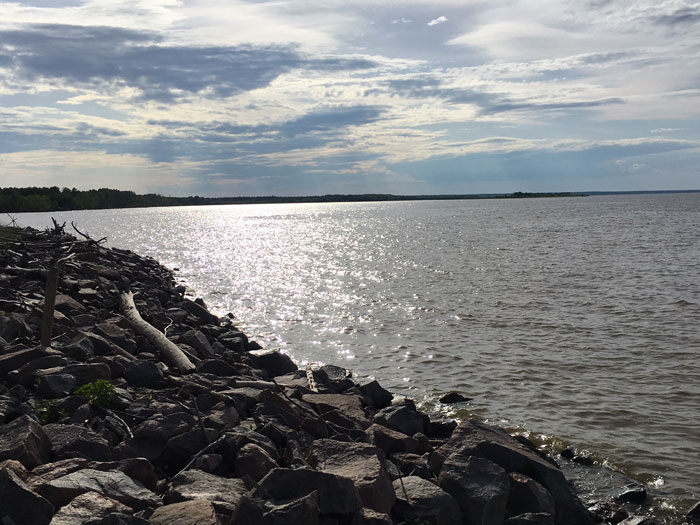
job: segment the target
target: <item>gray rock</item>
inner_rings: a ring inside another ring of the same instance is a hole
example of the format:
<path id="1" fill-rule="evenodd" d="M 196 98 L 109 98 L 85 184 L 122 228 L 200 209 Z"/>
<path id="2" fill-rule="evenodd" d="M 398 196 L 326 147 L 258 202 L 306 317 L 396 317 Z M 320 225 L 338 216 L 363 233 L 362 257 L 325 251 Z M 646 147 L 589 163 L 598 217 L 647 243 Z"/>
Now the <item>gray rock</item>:
<path id="1" fill-rule="evenodd" d="M 222 359 L 205 359 L 197 364 L 197 372 L 202 373 L 211 374 L 224 377 L 228 377 L 235 376 L 237 372 L 237 369 Z"/>
<path id="2" fill-rule="evenodd" d="M 351 525 L 394 525 L 394 522 L 388 514 L 380 513 L 371 509 L 362 508 L 354 515 L 352 520 Z"/>
<path id="3" fill-rule="evenodd" d="M 397 452 L 415 453 L 418 447 L 418 441 L 412 437 L 400 432 L 391 429 L 383 425 L 373 424 L 366 430 L 368 442 L 376 446 L 384 451 L 387 456 Z"/>
<path id="4" fill-rule="evenodd" d="M 190 299 L 185 299 L 182 304 L 182 307 L 190 313 L 194 318 L 198 319 L 200 323 L 205 324 L 210 324 L 219 325 L 219 318 L 209 312 L 206 307 L 201 305 L 194 301 L 188 300 Z"/>
<path id="5" fill-rule="evenodd" d="M 427 460 L 427 457 L 409 453 L 394 453 L 390 458 L 396 466 L 400 473 L 405 476 L 415 475 L 422 478 L 427 479 L 433 478 L 430 471 Z"/>
<path id="6" fill-rule="evenodd" d="M 321 514 L 352 514 L 359 510 L 362 506 L 359 492 L 351 479 L 329 473 L 302 468 L 298 469 L 276 468 L 271 471 L 261 480 L 260 484 L 275 500 L 288 500 L 297 499 L 307 495 L 314 491 L 318 493 L 319 507 Z"/>
<path id="7" fill-rule="evenodd" d="M 323 471 L 352 479 L 358 490 L 364 507 L 386 513 L 390 512 L 395 500 L 394 489 L 389 475 L 384 467 L 385 456 L 382 451 L 373 445 L 362 443 L 349 443 L 328 439 L 317 439 L 307 451 L 307 459 L 310 465 Z"/>
<path id="8" fill-rule="evenodd" d="M 377 412 L 374 417 L 374 422 L 407 435 L 412 436 L 417 433 L 426 433 L 426 427 L 424 417 L 414 409 L 408 406 L 390 406 Z"/>
<path id="9" fill-rule="evenodd" d="M 195 329 L 191 329 L 183 334 L 180 339 L 184 343 L 195 349 L 199 355 L 200 358 L 204 359 L 208 358 L 212 358 L 216 355 L 206 336 L 200 331 Z"/>
<path id="10" fill-rule="evenodd" d="M 90 363 L 88 364 L 74 364 L 66 366 L 62 368 L 62 373 L 72 375 L 76 380 L 77 386 L 81 386 L 85 384 L 93 382 L 100 379 L 108 380 L 111 379 L 111 371 L 108 365 L 101 363 Z"/>
<path id="11" fill-rule="evenodd" d="M 37 394 L 42 397 L 52 399 L 64 397 L 68 395 L 79 386 L 76 381 L 75 377 L 69 374 L 63 373 L 52 373 L 44 374 L 42 370 L 40 375 L 37 378 Z"/>
<path id="12" fill-rule="evenodd" d="M 503 525 L 556 525 L 552 515 L 547 513 L 528 513 L 512 517 L 505 520 Z"/>
<path id="13" fill-rule="evenodd" d="M 0 337 L 7 341 L 12 341 L 16 339 L 30 335 L 32 333 L 32 329 L 26 321 L 25 316 L 19 313 L 13 312 L 5 313 L 0 317 Z"/>
<path id="14" fill-rule="evenodd" d="M 112 459 L 112 455 L 107 441 L 99 435 L 89 429 L 79 425 L 63 424 L 48 424 L 43 427 L 48 436 L 51 443 L 51 452 L 57 458 L 61 459 L 71 457 L 83 457 L 98 461 L 108 461 Z"/>
<path id="15" fill-rule="evenodd" d="M 87 492 L 76 497 L 66 505 L 60 508 L 51 521 L 51 525 L 81 525 L 87 521 L 103 518 L 114 512 L 129 513 L 134 512 L 131 508 L 117 501 L 102 495 L 95 492 Z"/>
<path id="16" fill-rule="evenodd" d="M 77 314 L 82 313 L 86 311 L 85 307 L 80 303 L 71 297 L 66 295 L 61 294 L 57 294 L 55 301 L 55 309 L 60 312 L 68 316 L 71 316 Z"/>
<path id="17" fill-rule="evenodd" d="M 164 386 L 164 377 L 161 369 L 155 362 L 139 359 L 133 361 L 126 365 L 124 375 L 130 386 L 137 387 L 158 388 Z"/>
<path id="18" fill-rule="evenodd" d="M 351 394 L 305 394 L 301 397 L 304 401 L 313 405 L 324 418 L 337 423 L 341 426 L 347 428 L 344 423 L 333 418 L 339 416 L 349 419 L 352 423 L 352 427 L 363 430 L 371 426 L 371 422 L 367 418 L 364 412 L 361 399 L 359 395 Z"/>
<path id="19" fill-rule="evenodd" d="M 698 502 L 687 512 L 686 517 L 686 521 L 692 525 L 700 524 L 700 502 Z"/>
<path id="20" fill-rule="evenodd" d="M 315 490 L 307 495 L 294 500 L 281 503 L 276 503 L 266 502 L 262 523 L 264 525 L 285 525 L 294 524 L 315 525 L 319 524 L 319 514 L 318 495 Z"/>
<path id="21" fill-rule="evenodd" d="M 531 478 L 519 473 L 509 473 L 510 488 L 507 509 L 508 513 L 513 516 L 530 513 L 546 513 L 552 515 L 556 513 L 555 503 L 551 495 L 543 486 Z"/>
<path id="22" fill-rule="evenodd" d="M 243 480 L 234 478 L 224 478 L 198 470 L 189 470 L 179 474 L 172 480 L 171 485 L 166 494 L 165 501 L 169 504 L 192 500 L 205 500 L 212 503 L 218 512 L 229 514 L 233 512 L 243 496 L 247 494 L 248 490 Z"/>
<path id="23" fill-rule="evenodd" d="M 104 322 L 97 325 L 94 330 L 97 334 L 116 345 L 124 349 L 131 354 L 135 354 L 137 350 L 137 345 L 133 337 L 133 333 L 111 322 Z"/>
<path id="24" fill-rule="evenodd" d="M 40 347 L 36 347 L 28 349 L 19 350 L 5 354 L 0 354 L 0 374 L 4 375 L 14 370 L 18 370 L 23 366 L 35 360 L 51 355 L 60 355 L 58 352 Z"/>
<path id="25" fill-rule="evenodd" d="M 116 512 L 117 513 L 112 513 L 104 517 L 91 520 L 85 522 L 81 525 L 149 525 L 149 521 L 140 517 Z"/>
<path id="26" fill-rule="evenodd" d="M 32 491 L 13 471 L 3 467 L 0 471 L 0 522 L 5 523 L 5 517 L 9 518 L 15 524 L 48 525 L 51 521 L 54 511 L 54 506 L 44 498 Z"/>
<path id="27" fill-rule="evenodd" d="M 0 460 L 13 459 L 20 461 L 28 470 L 49 461 L 50 457 L 51 443 L 44 430 L 39 423 L 28 415 L 24 415 L 7 424 L 0 427 Z"/>
<path id="28" fill-rule="evenodd" d="M 249 352 L 249 354 L 254 357 L 255 366 L 262 368 L 272 377 L 280 376 L 297 370 L 298 368 L 288 355 L 274 350 L 257 350 Z"/>
<path id="29" fill-rule="evenodd" d="M 439 483 L 440 487 L 454 497 L 465 515 L 476 525 L 501 525 L 504 519 L 509 490 L 509 479 L 505 470 L 487 459 L 476 456 L 468 457 L 453 454 L 446 459 L 439 476 Z"/>
<path id="30" fill-rule="evenodd" d="M 641 503 L 645 500 L 647 495 L 646 490 L 643 486 L 636 483 L 631 483 L 622 488 L 619 492 L 615 499 L 620 502 Z"/>
<path id="31" fill-rule="evenodd" d="M 73 498 L 88 492 L 94 492 L 118 501 L 136 510 L 140 510 L 150 507 L 156 507 L 161 505 L 160 499 L 140 482 L 134 480 L 121 471 L 103 471 L 87 468 L 72 472 L 66 475 L 41 484 L 36 487 L 36 491 L 51 502 L 55 507 L 60 507 L 70 502 Z"/>
<path id="32" fill-rule="evenodd" d="M 556 465 L 540 456 L 533 448 L 522 443 L 508 434 L 502 429 L 472 420 L 461 423 L 453 433 L 449 440 L 431 455 L 431 467 L 434 472 L 439 472 L 442 462 L 453 453 L 458 453 L 464 456 L 478 456 L 486 458 L 509 472 L 519 472 L 528 475 L 546 488 L 553 497 L 557 511 L 555 521 L 560 525 L 589 525 L 593 523 L 593 517 L 585 508 L 560 470 Z"/>
<path id="33" fill-rule="evenodd" d="M 164 506 L 159 508 L 149 517 L 150 525 L 220 525 L 214 506 L 210 501 L 204 500 L 196 500 L 194 501 L 185 501 Z"/>
<path id="34" fill-rule="evenodd" d="M 234 470 L 237 476 L 242 478 L 246 475 L 250 476 L 253 480 L 258 481 L 264 477 L 270 470 L 278 466 L 272 458 L 264 449 L 257 445 L 252 443 L 248 443 L 241 448 L 237 453 L 234 465 Z"/>
<path id="35" fill-rule="evenodd" d="M 397 499 L 393 511 L 396 516 L 402 521 L 428 523 L 436 525 L 460 525 L 462 521 L 462 515 L 458 504 L 452 496 L 433 483 L 417 476 L 409 476 L 394 481 L 393 485 Z"/>

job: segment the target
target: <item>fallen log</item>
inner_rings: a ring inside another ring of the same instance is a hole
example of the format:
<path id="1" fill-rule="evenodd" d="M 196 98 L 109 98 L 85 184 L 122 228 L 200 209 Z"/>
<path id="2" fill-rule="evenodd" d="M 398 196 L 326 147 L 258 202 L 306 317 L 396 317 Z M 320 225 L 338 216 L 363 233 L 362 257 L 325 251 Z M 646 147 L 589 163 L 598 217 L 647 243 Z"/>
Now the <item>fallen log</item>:
<path id="1" fill-rule="evenodd" d="M 148 339 L 158 350 L 164 359 L 182 373 L 190 372 L 195 370 L 195 366 L 180 349 L 161 332 L 143 319 L 140 314 L 134 303 L 132 291 L 128 291 L 120 294 L 120 305 L 122 313 L 136 331 Z"/>

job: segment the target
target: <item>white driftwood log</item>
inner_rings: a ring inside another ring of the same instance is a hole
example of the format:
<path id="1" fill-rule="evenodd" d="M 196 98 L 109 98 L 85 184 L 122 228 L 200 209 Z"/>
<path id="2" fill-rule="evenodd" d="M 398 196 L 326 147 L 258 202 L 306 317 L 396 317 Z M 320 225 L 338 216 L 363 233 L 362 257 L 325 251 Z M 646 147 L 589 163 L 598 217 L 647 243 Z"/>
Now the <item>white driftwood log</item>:
<path id="1" fill-rule="evenodd" d="M 132 292 L 128 291 L 121 294 L 120 299 L 120 305 L 123 314 L 136 331 L 147 338 L 159 351 L 161 355 L 168 363 L 176 368 L 183 373 L 189 372 L 194 370 L 195 366 L 180 349 L 161 332 L 143 319 L 140 314 L 134 303 Z"/>

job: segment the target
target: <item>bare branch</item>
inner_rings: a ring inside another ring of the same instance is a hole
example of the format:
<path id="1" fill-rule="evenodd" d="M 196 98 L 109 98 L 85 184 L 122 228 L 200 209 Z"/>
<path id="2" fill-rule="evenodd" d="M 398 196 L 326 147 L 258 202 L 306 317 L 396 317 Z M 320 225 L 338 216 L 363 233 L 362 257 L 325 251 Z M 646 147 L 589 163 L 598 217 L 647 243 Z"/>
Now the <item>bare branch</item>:
<path id="1" fill-rule="evenodd" d="M 92 244 L 99 245 L 105 241 L 106 241 L 107 237 L 104 237 L 98 240 L 92 239 L 89 235 L 84 233 L 79 230 L 73 221 L 71 221 L 71 225 L 76 232 L 90 243 Z"/>

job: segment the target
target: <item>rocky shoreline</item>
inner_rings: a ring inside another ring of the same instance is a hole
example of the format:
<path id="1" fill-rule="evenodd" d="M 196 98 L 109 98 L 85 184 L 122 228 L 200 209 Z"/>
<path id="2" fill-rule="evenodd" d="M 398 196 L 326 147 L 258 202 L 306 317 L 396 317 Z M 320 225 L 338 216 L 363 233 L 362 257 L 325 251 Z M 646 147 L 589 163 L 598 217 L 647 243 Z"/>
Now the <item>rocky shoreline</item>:
<path id="1" fill-rule="evenodd" d="M 643 497 L 643 487 L 629 487 L 609 501 L 583 503 L 554 460 L 526 440 L 475 420 L 458 422 L 420 412 L 410 399 L 395 397 L 375 381 L 357 385 L 345 369 L 330 365 L 300 369 L 286 354 L 262 349 L 237 328 L 232 315 L 220 318 L 209 312 L 202 300 L 190 300 L 169 271 L 155 261 L 124 250 L 106 248 L 86 237 L 80 240 L 65 234 L 57 224 L 54 233 L 20 229 L 0 242 L 0 523 L 6 525 L 269 524 L 431 524 L 586 525 L 596 523 L 646 524 L 666 523 L 658 519 L 630 516 L 631 506 Z M 182 371 L 127 319 L 120 297 L 130 290 L 142 318 L 181 350 L 193 369 Z M 59 275 L 50 347 L 40 344 L 46 280 L 51 268 L 58 267 Z M 700 523 L 700 507 L 696 506 L 686 517 L 689 523 Z"/>

